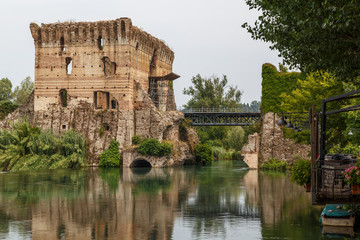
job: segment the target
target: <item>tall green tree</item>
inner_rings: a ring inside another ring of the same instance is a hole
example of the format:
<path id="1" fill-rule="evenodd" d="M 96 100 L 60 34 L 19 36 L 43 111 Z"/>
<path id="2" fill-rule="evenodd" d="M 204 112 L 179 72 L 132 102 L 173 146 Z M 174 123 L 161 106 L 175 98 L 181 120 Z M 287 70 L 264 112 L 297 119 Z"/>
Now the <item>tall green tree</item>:
<path id="1" fill-rule="evenodd" d="M 0 101 L 7 100 L 7 101 L 11 100 L 12 89 L 12 85 L 11 81 L 7 78 L 4 78 L 0 79 Z"/>
<path id="2" fill-rule="evenodd" d="M 259 39 L 271 43 L 271 49 L 275 49 L 280 52 L 280 56 L 284 58 L 284 62 L 289 66 L 299 68 L 308 72 L 318 70 L 322 70 L 334 73 L 339 77 L 350 79 L 354 79 L 360 72 L 360 0 L 345 1 L 329 0 L 310 1 L 304 0 L 293 0 L 289 1 L 277 0 L 245 0 L 250 9 L 254 9 L 259 11 L 260 15 L 253 25 L 246 23 L 242 25 L 251 34 L 253 39 Z"/>
<path id="3" fill-rule="evenodd" d="M 221 79 L 215 76 L 208 78 L 201 77 L 199 74 L 192 78 L 192 86 L 184 89 L 183 93 L 192 97 L 185 106 L 187 108 L 217 108 L 221 107 L 228 108 L 236 108 L 242 106 L 240 102 L 242 93 L 236 86 L 229 86 L 227 77 L 224 75 Z M 238 144 L 228 140 L 229 136 L 229 132 L 233 127 L 219 126 L 208 126 L 206 127 L 197 127 L 197 132 L 202 143 L 206 143 L 212 146 L 235 149 L 237 150 L 242 148 L 243 141 L 238 142 Z M 243 133 L 238 126 L 238 133 Z M 244 138 L 242 134 L 241 138 Z"/>
<path id="4" fill-rule="evenodd" d="M 281 103 L 280 108 L 285 112 L 303 112 L 307 113 L 312 105 L 314 105 L 317 112 L 319 112 L 321 107 L 321 100 L 338 95 L 344 92 L 344 84 L 335 77 L 327 72 L 318 71 L 316 72 L 307 74 L 305 79 L 299 79 L 297 83 L 298 87 L 290 92 L 281 94 L 280 97 Z M 327 145 L 329 149 L 338 142 L 344 142 L 344 134 L 346 127 L 346 115 L 338 115 L 331 115 L 327 117 Z M 309 143 L 309 131 L 305 130 L 300 133 L 297 133 L 292 130 L 284 128 L 284 133 L 286 137 L 293 138 L 302 143 Z M 308 121 L 307 114 L 301 114 L 297 115 L 292 115 L 292 123 L 296 119 L 298 126 L 302 122 Z M 327 105 L 328 110 L 340 109 L 344 102 L 332 102 Z"/>
<path id="5" fill-rule="evenodd" d="M 24 104 L 27 100 L 34 88 L 34 83 L 28 75 L 21 83 L 20 86 L 18 86 L 15 88 L 13 93 L 14 103 L 20 105 Z"/>
<path id="6" fill-rule="evenodd" d="M 344 90 L 343 83 L 339 81 L 332 75 L 326 72 L 319 71 L 307 74 L 305 80 L 297 80 L 298 88 L 289 93 L 283 93 L 280 95 L 281 103 L 280 108 L 285 112 L 308 112 L 311 106 L 314 105 L 316 109 L 316 111 L 320 111 L 321 103 L 322 100 L 327 98 L 341 94 Z"/>
<path id="7" fill-rule="evenodd" d="M 261 101 L 257 101 L 256 100 L 252 101 L 249 105 L 249 103 L 244 103 L 240 104 L 240 107 L 242 111 L 247 112 L 260 112 Z"/>
<path id="8" fill-rule="evenodd" d="M 226 75 L 223 75 L 222 80 L 218 77 L 214 76 L 207 78 L 203 77 L 199 74 L 194 77 L 192 77 L 191 81 L 193 85 L 188 88 L 184 88 L 183 93 L 192 97 L 185 106 L 187 108 L 213 108 L 211 107 L 217 108 L 221 107 L 234 108 L 240 104 L 242 92 L 238 90 L 236 86 L 229 86 L 228 81 Z"/>

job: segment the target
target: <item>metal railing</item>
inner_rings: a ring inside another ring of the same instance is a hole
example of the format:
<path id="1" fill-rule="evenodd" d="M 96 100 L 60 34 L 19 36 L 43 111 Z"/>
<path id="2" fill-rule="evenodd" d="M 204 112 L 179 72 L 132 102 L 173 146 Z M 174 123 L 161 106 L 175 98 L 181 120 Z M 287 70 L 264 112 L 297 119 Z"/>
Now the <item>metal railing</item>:
<path id="1" fill-rule="evenodd" d="M 231 108 L 219 107 L 215 108 L 215 107 L 210 108 L 206 107 L 198 108 L 191 108 L 177 107 L 177 110 L 184 113 L 242 113 L 244 112 L 249 113 L 253 113 L 245 110 L 241 108 Z M 257 111 L 256 113 L 258 113 Z"/>

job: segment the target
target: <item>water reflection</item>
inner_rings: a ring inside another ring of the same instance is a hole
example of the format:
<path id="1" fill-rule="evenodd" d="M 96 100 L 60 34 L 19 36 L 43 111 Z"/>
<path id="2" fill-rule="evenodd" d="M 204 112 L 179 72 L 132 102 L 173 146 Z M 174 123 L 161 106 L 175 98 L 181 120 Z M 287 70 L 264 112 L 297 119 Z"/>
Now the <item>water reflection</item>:
<path id="1" fill-rule="evenodd" d="M 221 162 L 212 167 L 202 168 L 194 167 L 159 169 L 113 169 L 109 170 L 99 169 L 74 170 L 13 174 L 0 174 L 0 239 L 32 238 L 37 239 L 240 239 L 264 239 L 276 237 L 280 239 L 318 239 L 322 236 L 317 222 L 321 209 L 311 206 L 310 196 L 301 188 L 291 183 L 287 175 L 245 170 L 235 162 Z"/>

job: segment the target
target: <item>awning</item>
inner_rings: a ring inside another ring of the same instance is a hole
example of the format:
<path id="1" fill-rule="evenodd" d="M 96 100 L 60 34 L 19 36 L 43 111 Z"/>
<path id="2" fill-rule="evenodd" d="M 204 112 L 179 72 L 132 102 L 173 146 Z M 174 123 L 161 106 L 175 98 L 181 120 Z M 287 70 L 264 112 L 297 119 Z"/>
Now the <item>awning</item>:
<path id="1" fill-rule="evenodd" d="M 180 76 L 172 72 L 164 76 L 152 76 L 148 77 L 151 79 L 162 80 L 168 80 L 172 81 L 180 77 Z"/>

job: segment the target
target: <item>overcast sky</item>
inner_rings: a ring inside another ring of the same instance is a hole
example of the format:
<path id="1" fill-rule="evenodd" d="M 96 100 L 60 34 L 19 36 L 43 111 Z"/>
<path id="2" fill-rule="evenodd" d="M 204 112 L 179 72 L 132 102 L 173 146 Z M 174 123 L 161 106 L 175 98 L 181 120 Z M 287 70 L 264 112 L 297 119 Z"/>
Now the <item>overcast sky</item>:
<path id="1" fill-rule="evenodd" d="M 263 63 L 271 63 L 277 66 L 281 60 L 277 52 L 269 50 L 269 45 L 263 42 L 252 40 L 250 36 L 241 26 L 244 22 L 253 22 L 257 17 L 257 11 L 249 10 L 244 0 L 104 0 L 63 0 L 59 1 L 45 0 L 1 0 L 0 7 L 0 44 L 1 48 L 0 67 L 0 78 L 7 77 L 17 86 L 27 75 L 34 79 L 34 45 L 29 28 L 30 21 L 38 24 L 69 20 L 84 21 L 113 20 L 122 17 L 128 17 L 132 19 L 132 23 L 156 37 L 164 40 L 175 53 L 175 60 L 173 66 L 173 71 L 182 77 L 174 82 L 176 101 L 178 106 L 185 104 L 190 97 L 182 95 L 182 89 L 191 85 L 191 77 L 197 74 L 208 77 L 215 75 L 219 76 L 226 75 L 231 85 L 235 85 L 243 91 L 242 102 L 249 103 L 254 100 L 261 100 L 261 67 Z"/>

